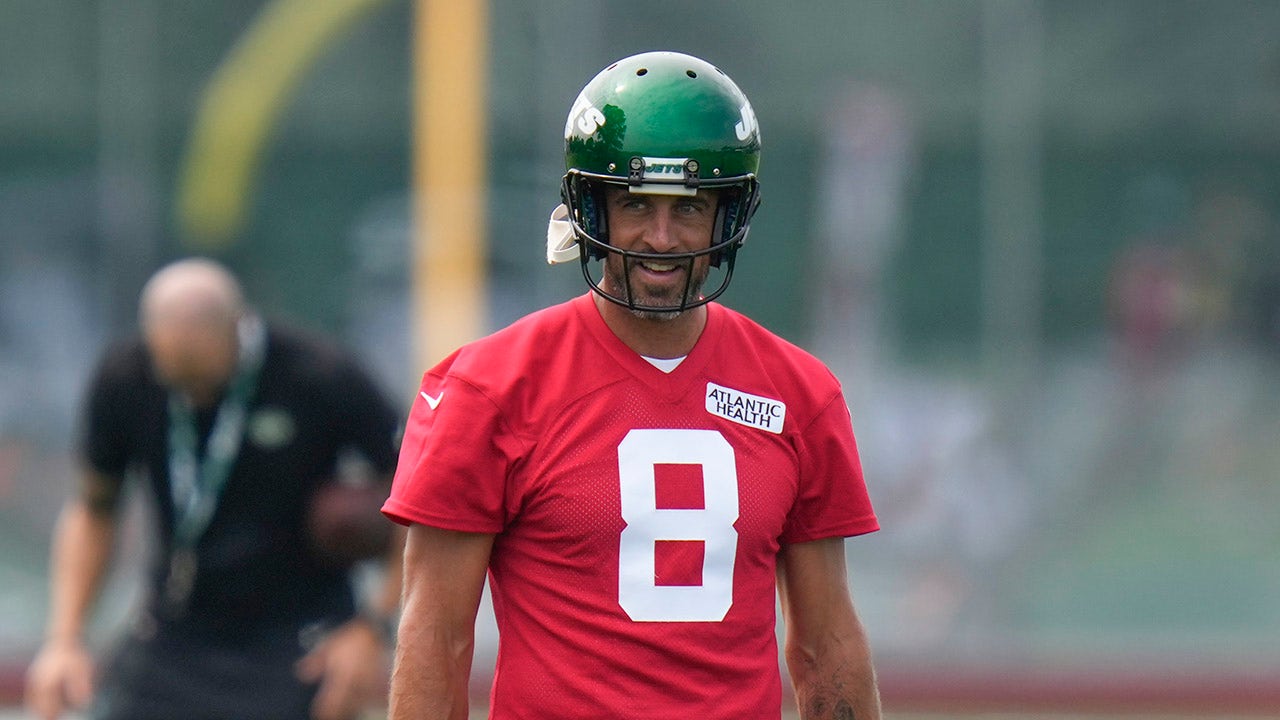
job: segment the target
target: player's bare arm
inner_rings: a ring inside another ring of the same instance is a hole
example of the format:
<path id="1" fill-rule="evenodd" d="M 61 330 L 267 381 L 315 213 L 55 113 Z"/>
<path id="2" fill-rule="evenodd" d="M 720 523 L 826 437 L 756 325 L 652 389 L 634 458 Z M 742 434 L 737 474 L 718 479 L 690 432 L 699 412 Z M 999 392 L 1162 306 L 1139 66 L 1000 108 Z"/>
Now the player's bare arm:
<path id="1" fill-rule="evenodd" d="M 804 720 L 881 720 L 880 705 L 868 639 L 855 610 L 848 588 L 843 539 L 836 538 L 782 546 L 778 562 L 778 584 L 786 626 L 785 654 L 795 691 L 800 717 Z"/>
<path id="2" fill-rule="evenodd" d="M 416 524 L 409 527 L 405 546 L 402 615 L 392 678 L 389 719 L 397 720 L 466 720 L 468 713 L 468 685 L 473 657 L 475 621 L 494 539 L 492 535 L 457 532 Z"/>

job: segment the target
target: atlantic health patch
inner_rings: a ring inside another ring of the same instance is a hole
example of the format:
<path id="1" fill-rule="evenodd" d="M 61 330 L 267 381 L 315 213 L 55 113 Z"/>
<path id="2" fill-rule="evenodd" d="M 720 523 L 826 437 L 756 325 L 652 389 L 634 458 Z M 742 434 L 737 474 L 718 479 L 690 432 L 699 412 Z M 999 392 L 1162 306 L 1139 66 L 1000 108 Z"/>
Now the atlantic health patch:
<path id="1" fill-rule="evenodd" d="M 781 401 L 747 393 L 708 382 L 706 390 L 705 405 L 707 412 L 739 424 L 778 434 L 782 432 L 787 406 Z"/>

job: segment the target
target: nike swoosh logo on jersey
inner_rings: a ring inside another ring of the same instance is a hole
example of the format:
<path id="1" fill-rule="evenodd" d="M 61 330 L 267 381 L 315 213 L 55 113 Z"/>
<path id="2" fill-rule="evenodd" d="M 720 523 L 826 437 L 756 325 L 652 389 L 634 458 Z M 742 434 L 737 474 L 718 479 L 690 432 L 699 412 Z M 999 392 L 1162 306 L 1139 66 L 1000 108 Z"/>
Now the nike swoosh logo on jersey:
<path id="1" fill-rule="evenodd" d="M 443 398 L 443 391 L 441 391 L 434 397 L 429 395 L 424 391 L 420 391 L 420 395 L 424 399 L 431 410 L 435 410 Z"/>

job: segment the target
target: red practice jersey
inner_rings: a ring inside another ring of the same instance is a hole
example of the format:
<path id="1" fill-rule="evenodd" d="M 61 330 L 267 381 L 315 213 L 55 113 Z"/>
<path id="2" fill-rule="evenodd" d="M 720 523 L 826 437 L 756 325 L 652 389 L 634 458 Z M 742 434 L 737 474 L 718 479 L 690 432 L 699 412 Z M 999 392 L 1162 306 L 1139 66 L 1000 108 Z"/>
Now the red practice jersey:
<path id="1" fill-rule="evenodd" d="M 775 629 L 775 561 L 781 544 L 866 533 L 879 529 L 863 481 L 848 409 L 835 377 L 815 358 L 726 307 L 710 303 L 705 330 L 688 357 L 672 373 L 663 373 L 616 339 L 587 295 L 529 316 L 493 335 L 460 349 L 426 374 L 409 418 L 393 488 L 383 511 L 396 522 L 495 535 L 489 578 L 500 641 L 491 700 L 491 718 L 778 719 L 782 690 Z"/>

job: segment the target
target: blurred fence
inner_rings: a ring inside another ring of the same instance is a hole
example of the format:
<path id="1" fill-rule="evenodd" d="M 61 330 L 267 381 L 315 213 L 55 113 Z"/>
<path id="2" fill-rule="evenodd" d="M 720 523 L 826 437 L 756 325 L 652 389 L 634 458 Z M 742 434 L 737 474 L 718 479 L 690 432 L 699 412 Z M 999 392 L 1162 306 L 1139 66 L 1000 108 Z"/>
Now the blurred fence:
<path id="1" fill-rule="evenodd" d="M 1043 673 L 1090 688 L 1090 678 L 1133 677 L 1132 693 L 1176 698 L 1196 683 L 1155 679 L 1206 677 L 1205 702 L 1226 686 L 1260 707 L 1280 695 L 1280 603 L 1280 444 L 1280 191 L 1280 4 L 1265 3 L 966 0 L 880 3 L 648 2 L 639 8 L 615 3 L 490 1 L 490 325 L 583 291 L 575 271 L 541 266 L 543 222 L 558 199 L 560 129 L 575 91 L 600 67 L 631 52 L 668 47 L 704 56 L 727 70 L 753 99 L 764 133 L 764 203 L 726 301 L 821 355 L 846 382 L 870 487 L 885 530 L 848 543 L 853 588 L 880 655 L 887 695 L 923 697 L 958 677 L 996 697 L 1019 669 L 1033 689 Z M 0 662 L 18 669 L 35 646 L 44 617 L 48 532 L 73 476 L 75 412 L 88 370 L 106 338 L 130 330 L 140 281 L 162 261 L 197 250 L 231 263 L 261 307 L 340 334 L 406 403 L 417 375 L 409 350 L 410 2 L 371 3 L 330 38 L 287 92 L 254 167 L 245 226 L 218 244 L 198 244 L 174 219 L 185 150 L 210 77 L 271 4 L 260 0 L 16 1 L 0 5 Z M 130 598 L 123 581 L 109 594 L 102 635 Z"/>

